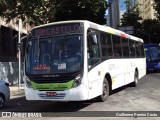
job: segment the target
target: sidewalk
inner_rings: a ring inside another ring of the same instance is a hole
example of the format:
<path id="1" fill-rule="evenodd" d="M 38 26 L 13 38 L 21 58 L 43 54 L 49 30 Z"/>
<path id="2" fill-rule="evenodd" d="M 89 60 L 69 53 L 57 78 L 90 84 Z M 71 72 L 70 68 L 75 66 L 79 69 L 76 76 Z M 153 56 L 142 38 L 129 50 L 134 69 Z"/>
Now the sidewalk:
<path id="1" fill-rule="evenodd" d="M 23 83 L 20 87 L 20 90 L 18 85 L 10 86 L 9 85 L 10 91 L 10 99 L 21 97 L 25 96 L 24 89 L 24 85 Z"/>

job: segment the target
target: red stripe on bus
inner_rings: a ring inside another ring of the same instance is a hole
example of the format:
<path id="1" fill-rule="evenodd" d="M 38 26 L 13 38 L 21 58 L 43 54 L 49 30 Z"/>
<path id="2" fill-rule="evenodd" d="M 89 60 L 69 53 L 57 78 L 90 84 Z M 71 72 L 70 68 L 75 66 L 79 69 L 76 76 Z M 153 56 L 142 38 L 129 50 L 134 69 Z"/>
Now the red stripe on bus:
<path id="1" fill-rule="evenodd" d="M 121 32 L 121 37 L 125 37 L 126 39 L 126 34 L 122 33 Z"/>

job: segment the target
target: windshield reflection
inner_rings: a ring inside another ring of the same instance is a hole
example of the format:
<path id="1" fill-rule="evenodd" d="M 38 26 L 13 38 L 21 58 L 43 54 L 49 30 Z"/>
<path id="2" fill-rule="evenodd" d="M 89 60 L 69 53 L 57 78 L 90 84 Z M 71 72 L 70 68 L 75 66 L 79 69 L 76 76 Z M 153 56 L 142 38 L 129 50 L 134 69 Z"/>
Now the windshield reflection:
<path id="1" fill-rule="evenodd" d="M 56 37 L 50 38 L 43 38 L 31 39 L 28 44 L 28 50 L 26 58 L 26 71 L 31 74 L 48 74 L 61 73 L 65 73 L 77 71 L 81 69 L 82 65 L 82 35 L 67 35 L 65 36 Z"/>

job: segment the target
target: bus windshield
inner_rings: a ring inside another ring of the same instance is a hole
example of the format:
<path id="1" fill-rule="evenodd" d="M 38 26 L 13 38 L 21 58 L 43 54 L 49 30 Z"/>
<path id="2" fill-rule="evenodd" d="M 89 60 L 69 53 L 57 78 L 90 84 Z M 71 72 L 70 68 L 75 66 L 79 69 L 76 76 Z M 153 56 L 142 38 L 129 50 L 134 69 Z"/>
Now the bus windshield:
<path id="1" fill-rule="evenodd" d="M 82 47 L 82 43 L 83 39 L 82 35 L 78 35 L 73 34 L 75 35 L 70 35 L 58 36 L 43 38 L 31 38 L 29 41 L 27 50 L 26 61 L 26 72 L 30 73 L 31 74 L 46 74 L 63 73 L 74 72 L 80 70 L 82 66 L 82 52 L 83 54 Z"/>

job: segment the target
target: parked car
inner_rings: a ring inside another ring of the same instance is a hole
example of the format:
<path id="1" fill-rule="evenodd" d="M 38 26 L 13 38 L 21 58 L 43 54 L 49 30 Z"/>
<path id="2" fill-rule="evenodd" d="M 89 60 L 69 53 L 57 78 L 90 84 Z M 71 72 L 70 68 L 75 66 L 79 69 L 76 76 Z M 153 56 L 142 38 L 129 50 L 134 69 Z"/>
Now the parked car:
<path id="1" fill-rule="evenodd" d="M 6 81 L 2 80 L 0 80 L 0 108 L 3 108 L 6 101 L 8 101 L 10 98 L 10 90 L 9 85 Z"/>

